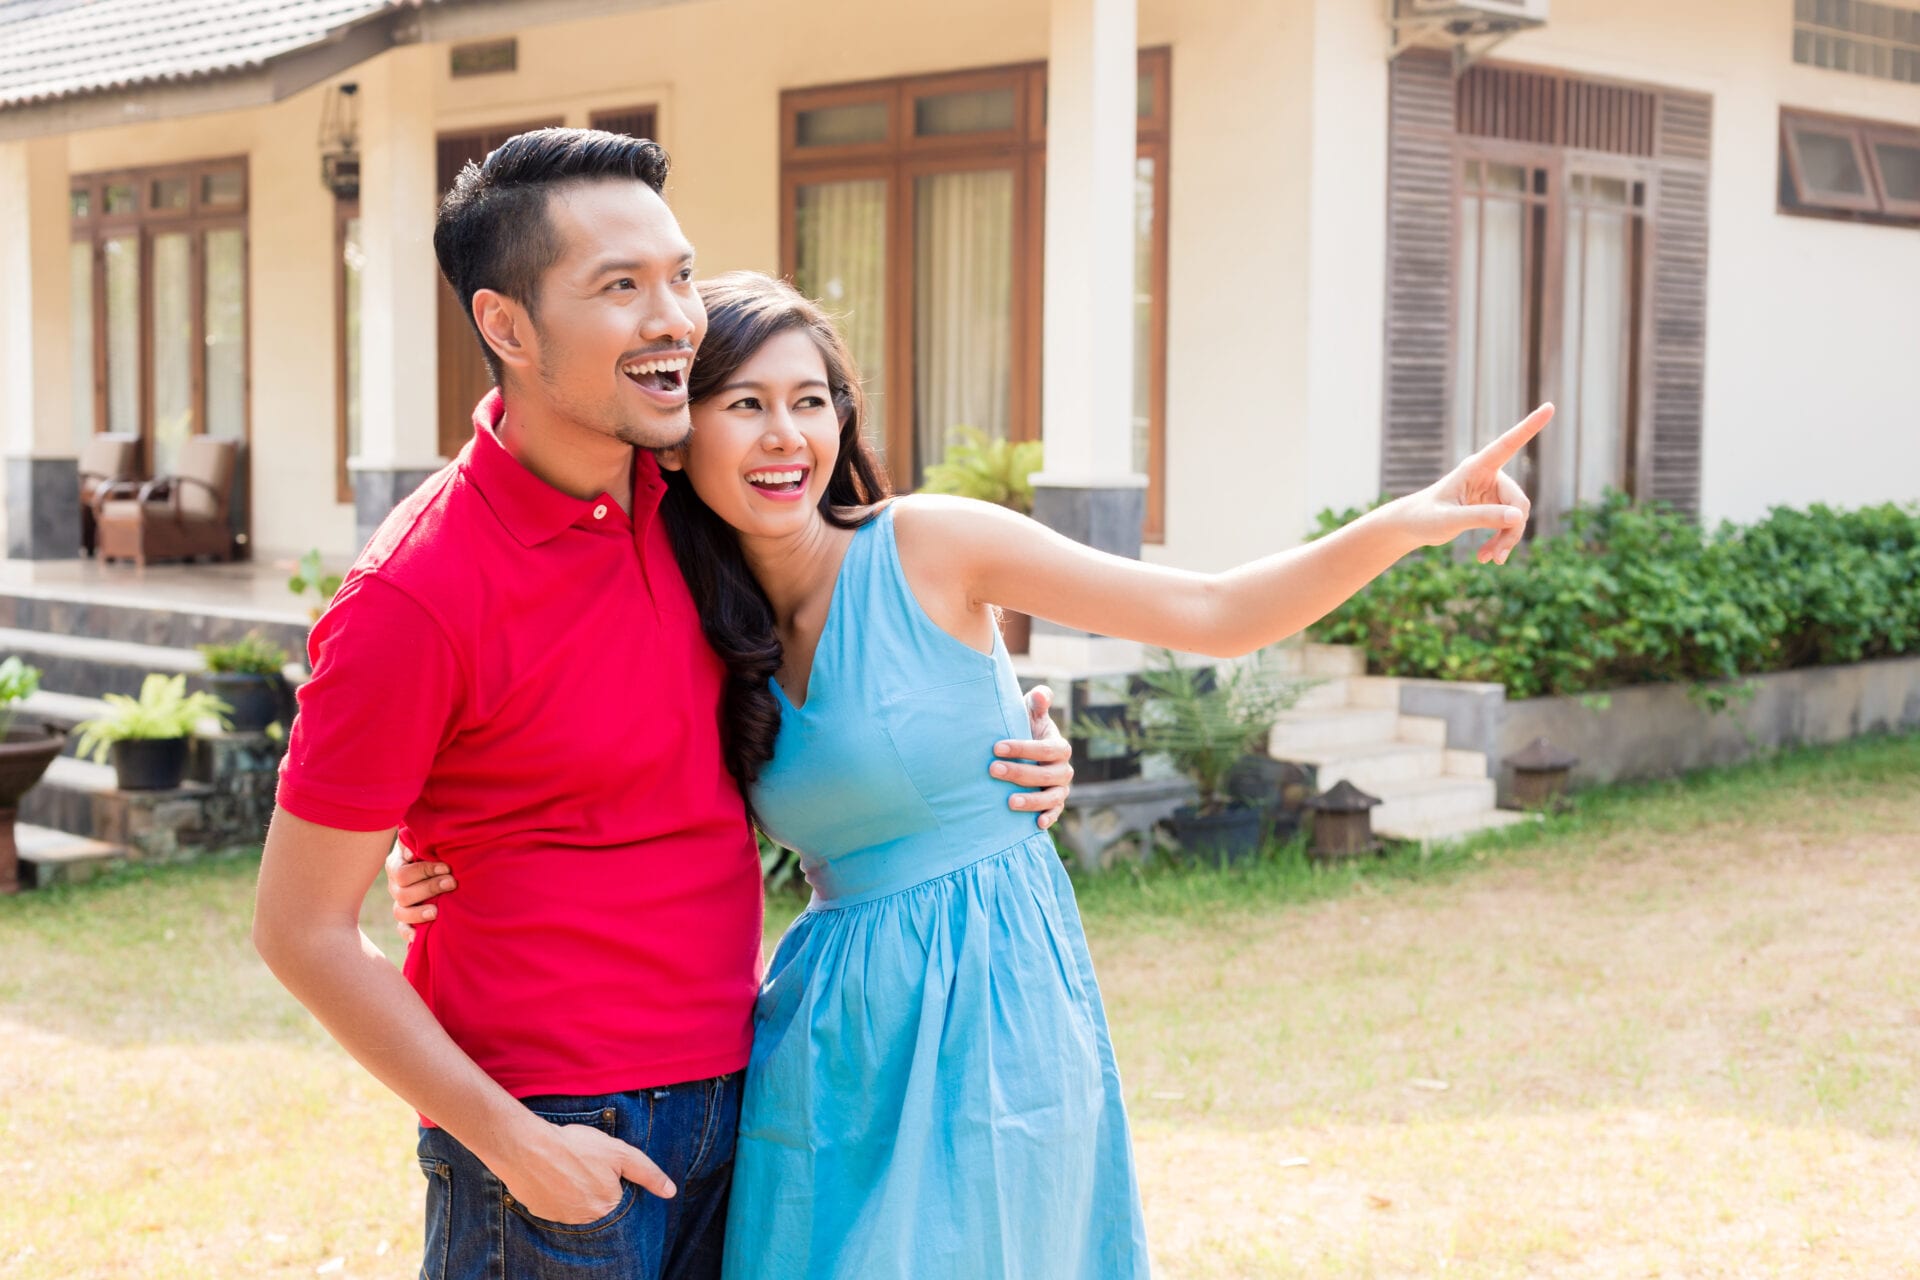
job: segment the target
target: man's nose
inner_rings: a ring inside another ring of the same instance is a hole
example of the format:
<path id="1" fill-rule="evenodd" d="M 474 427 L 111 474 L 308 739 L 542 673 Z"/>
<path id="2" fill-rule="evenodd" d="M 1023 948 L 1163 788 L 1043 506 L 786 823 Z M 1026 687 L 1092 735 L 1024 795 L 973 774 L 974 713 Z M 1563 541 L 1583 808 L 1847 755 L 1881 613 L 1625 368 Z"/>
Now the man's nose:
<path id="1" fill-rule="evenodd" d="M 679 345 L 689 345 L 695 329 L 695 320 L 670 288 L 663 287 L 654 294 L 655 301 L 645 320 L 644 337 L 650 342 L 672 342 Z"/>

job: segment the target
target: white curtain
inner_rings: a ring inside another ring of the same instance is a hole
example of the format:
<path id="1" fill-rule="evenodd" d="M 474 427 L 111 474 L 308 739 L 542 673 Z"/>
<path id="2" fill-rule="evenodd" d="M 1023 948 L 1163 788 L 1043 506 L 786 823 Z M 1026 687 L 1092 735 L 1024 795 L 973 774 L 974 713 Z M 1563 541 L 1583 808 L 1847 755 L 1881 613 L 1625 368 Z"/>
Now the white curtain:
<path id="1" fill-rule="evenodd" d="M 193 337 L 191 257 L 188 234 L 176 233 L 153 237 L 152 306 L 152 372 L 153 466 L 156 475 L 173 474 L 181 447 L 193 429 L 194 398 L 192 384 Z"/>
<path id="2" fill-rule="evenodd" d="M 1563 395 L 1547 455 L 1550 459 L 1545 490 L 1551 512 L 1562 513 L 1577 505 L 1597 502 L 1608 488 L 1626 486 L 1624 440 L 1627 426 L 1629 354 L 1626 327 L 1632 295 L 1629 271 L 1632 219 L 1628 211 L 1576 206 L 1569 210 L 1565 263 L 1562 356 Z"/>
<path id="3" fill-rule="evenodd" d="M 948 435 L 955 426 L 973 426 L 996 438 L 1006 438 L 1010 420 L 1012 287 L 1013 174 L 1007 169 L 929 175 L 915 180 L 915 402 L 917 430 L 916 484 L 921 469 L 942 459 Z"/>
<path id="4" fill-rule="evenodd" d="M 244 339 L 246 330 L 244 265 L 245 253 L 244 233 L 236 229 L 208 231 L 205 240 L 205 253 L 206 433 L 223 437 L 241 437 L 245 431 L 245 392 Z"/>
<path id="5" fill-rule="evenodd" d="M 70 392 L 72 403 L 72 427 L 76 451 L 82 450 L 96 431 L 96 407 L 94 391 L 94 343 L 93 245 L 89 240 L 70 246 L 71 361 L 70 366 Z"/>
<path id="6" fill-rule="evenodd" d="M 1527 410 L 1528 343 L 1525 331 L 1526 249 L 1524 230 L 1527 207 L 1517 201 L 1466 196 L 1460 221 L 1462 238 L 1453 422 L 1454 458 L 1481 447 L 1523 417 Z"/>
<path id="7" fill-rule="evenodd" d="M 795 286 L 832 312 L 859 368 L 869 400 L 865 433 L 873 447 L 884 452 L 886 409 L 884 391 L 886 342 L 887 180 L 876 179 L 806 184 L 797 190 L 795 216 Z"/>
<path id="8" fill-rule="evenodd" d="M 107 431 L 141 434 L 139 387 L 141 359 L 140 268 L 140 239 L 136 234 L 110 238 L 104 243 L 107 311 Z"/>

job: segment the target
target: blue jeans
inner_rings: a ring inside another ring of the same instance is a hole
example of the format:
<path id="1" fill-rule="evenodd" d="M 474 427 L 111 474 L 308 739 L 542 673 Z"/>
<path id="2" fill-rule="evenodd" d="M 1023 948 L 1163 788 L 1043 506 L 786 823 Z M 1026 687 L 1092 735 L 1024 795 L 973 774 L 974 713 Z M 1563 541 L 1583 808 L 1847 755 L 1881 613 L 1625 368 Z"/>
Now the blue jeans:
<path id="1" fill-rule="evenodd" d="M 554 1124 L 590 1124 L 644 1151 L 676 1185 L 678 1195 L 665 1201 L 624 1182 L 620 1201 L 606 1217 L 578 1226 L 536 1219 L 507 1194 L 503 1183 L 444 1129 L 421 1129 L 418 1159 L 428 1182 L 423 1280 L 715 1280 L 719 1277 L 741 1097 L 742 1072 L 729 1076 L 668 1087 L 594 1097 L 532 1097 L 521 1100 L 534 1112 Z"/>

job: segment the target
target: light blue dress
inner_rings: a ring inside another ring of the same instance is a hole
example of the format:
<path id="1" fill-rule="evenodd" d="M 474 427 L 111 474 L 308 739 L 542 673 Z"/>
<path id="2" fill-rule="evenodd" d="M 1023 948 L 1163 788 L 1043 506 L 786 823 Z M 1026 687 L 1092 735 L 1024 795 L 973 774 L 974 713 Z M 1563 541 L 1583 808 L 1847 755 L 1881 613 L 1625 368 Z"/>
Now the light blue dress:
<path id="1" fill-rule="evenodd" d="M 900 570 L 891 507 L 852 536 L 817 648 L 804 709 L 783 702 L 777 748 L 752 797 L 764 828 L 800 854 L 815 897 L 780 943 L 759 998 L 736 1157 L 724 1269 L 726 1280 L 1124 1280 L 1149 1274 L 1143 1223 L 1117 1066 L 1071 887 L 1049 837 L 1006 803 L 1012 788 L 987 774 L 991 742 L 1029 736 L 1023 700 L 1004 649 L 985 656 L 946 633 L 921 610 Z"/>

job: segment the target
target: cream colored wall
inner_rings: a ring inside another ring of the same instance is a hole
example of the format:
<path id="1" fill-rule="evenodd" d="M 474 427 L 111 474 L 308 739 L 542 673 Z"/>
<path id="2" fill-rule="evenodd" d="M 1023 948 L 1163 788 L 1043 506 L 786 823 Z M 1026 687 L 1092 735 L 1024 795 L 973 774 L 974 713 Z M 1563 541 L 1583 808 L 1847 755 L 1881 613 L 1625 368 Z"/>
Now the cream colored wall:
<path id="1" fill-rule="evenodd" d="M 1920 231 L 1783 216 L 1777 212 L 1779 113 L 1782 105 L 1920 125 L 1920 88 L 1801 66 L 1791 60 L 1792 5 L 1784 0 L 1699 0 L 1683 6 L 1660 0 L 1555 0 L 1552 23 L 1501 48 L 1499 57 L 1698 90 L 1714 96 L 1702 507 L 1706 518 L 1752 519 L 1774 504 L 1920 501 L 1920 404 L 1913 395 L 1913 367 L 1920 343 Z"/>
<path id="2" fill-rule="evenodd" d="M 252 516 L 255 558 L 278 558 L 316 547 L 335 557 L 353 552 L 352 508 L 335 502 L 335 386 L 332 198 L 320 185 L 317 147 L 320 94 L 311 91 L 273 107 L 73 134 L 69 146 L 70 167 L 76 173 L 241 155 L 249 161 L 249 360 L 251 403 Z"/>

